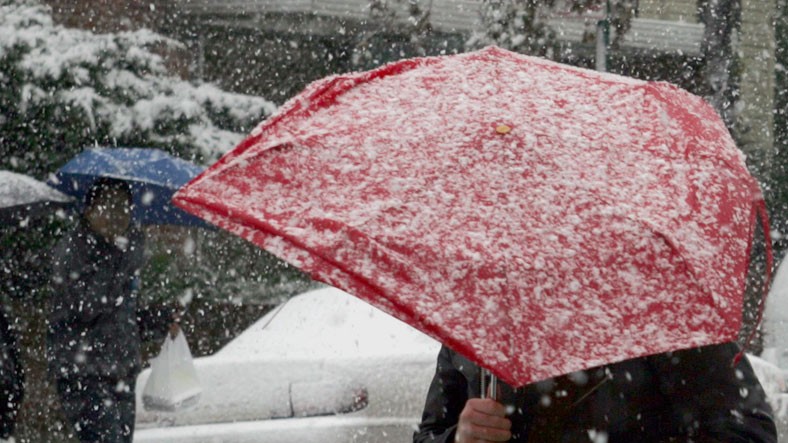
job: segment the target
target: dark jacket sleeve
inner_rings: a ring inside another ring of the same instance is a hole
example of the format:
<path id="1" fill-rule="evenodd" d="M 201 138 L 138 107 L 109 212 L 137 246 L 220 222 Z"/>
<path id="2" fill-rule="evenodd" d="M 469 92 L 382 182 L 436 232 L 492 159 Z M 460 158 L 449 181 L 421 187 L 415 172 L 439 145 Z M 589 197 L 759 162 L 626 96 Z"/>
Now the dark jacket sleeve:
<path id="1" fill-rule="evenodd" d="M 738 442 L 771 443 L 777 441 L 776 428 L 765 394 L 748 361 L 744 358 L 735 367 L 731 365 L 739 349 L 736 344 L 727 343 L 687 350 L 651 357 L 651 363 L 656 366 L 661 391 L 672 404 L 672 421 L 697 442 L 718 442 L 733 443 Z"/>
<path id="2" fill-rule="evenodd" d="M 58 243 L 52 254 L 51 273 L 52 303 L 49 321 L 56 325 L 92 324 L 99 316 L 111 313 L 116 310 L 115 304 L 110 302 L 104 291 L 91 290 L 92 274 L 92 264 L 78 243 L 81 239 L 68 235 Z"/>
<path id="3" fill-rule="evenodd" d="M 420 425 L 413 438 L 414 443 L 432 442 L 449 443 L 453 442 L 459 416 L 468 398 L 467 381 L 463 375 L 452 363 L 452 352 L 444 346 L 440 351 L 437 361 L 436 373 L 430 385 Z"/>
<path id="4" fill-rule="evenodd" d="M 63 238 L 53 250 L 51 266 L 52 306 L 49 322 L 59 325 L 91 325 L 100 317 L 113 315 L 119 308 L 117 296 L 126 296 L 132 283 L 130 279 L 140 268 L 144 260 L 142 238 L 135 233 L 132 243 L 121 264 L 121 270 L 108 267 L 105 261 L 96 262 L 85 245 L 85 240 L 82 233 L 75 231 Z"/>

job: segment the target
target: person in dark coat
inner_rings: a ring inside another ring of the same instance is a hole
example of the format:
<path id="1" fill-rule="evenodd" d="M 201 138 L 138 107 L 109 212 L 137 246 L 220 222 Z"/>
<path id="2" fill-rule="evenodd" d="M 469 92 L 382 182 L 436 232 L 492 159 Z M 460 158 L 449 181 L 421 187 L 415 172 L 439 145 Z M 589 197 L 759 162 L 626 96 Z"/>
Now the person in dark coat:
<path id="1" fill-rule="evenodd" d="M 23 367 L 24 362 L 20 339 L 21 332 L 15 326 L 21 314 L 14 309 L 14 305 L 25 306 L 41 298 L 47 280 L 46 271 L 48 244 L 54 243 L 52 233 L 56 228 L 56 222 L 46 213 L 29 213 L 11 224 L 0 225 L 0 441 L 10 440 L 16 428 L 20 410 L 25 397 L 26 376 Z"/>
<path id="2" fill-rule="evenodd" d="M 135 380 L 141 369 L 141 330 L 149 326 L 139 324 L 135 287 L 143 260 L 143 234 L 131 224 L 131 197 L 127 184 L 116 181 L 101 181 L 87 194 L 84 214 L 77 227 L 61 239 L 54 249 L 52 260 L 52 298 L 49 316 L 48 346 L 50 370 L 54 375 L 64 412 L 81 442 L 132 442 L 135 416 Z M 147 314 L 147 318 L 160 319 L 157 328 L 163 338 L 172 315 L 164 310 L 159 316 Z"/>
<path id="3" fill-rule="evenodd" d="M 9 322 L 4 309 L 0 309 L 0 400 L 0 439 L 8 439 L 13 436 L 20 407 L 24 397 L 24 375 L 21 365 L 19 351 L 15 332 Z"/>
<path id="4" fill-rule="evenodd" d="M 763 390 L 746 358 L 733 367 L 732 363 L 739 349 L 736 344 L 728 343 L 633 359 L 567 375 L 513 389 L 501 382 L 498 400 L 480 398 L 480 369 L 464 357 L 445 347 L 440 350 L 435 375 L 429 389 L 421 423 L 413 438 L 414 443 L 438 442 L 455 443 L 489 442 L 597 442 L 616 443 L 681 442 L 726 443 L 743 442 L 771 443 L 777 441 L 775 424 Z"/>

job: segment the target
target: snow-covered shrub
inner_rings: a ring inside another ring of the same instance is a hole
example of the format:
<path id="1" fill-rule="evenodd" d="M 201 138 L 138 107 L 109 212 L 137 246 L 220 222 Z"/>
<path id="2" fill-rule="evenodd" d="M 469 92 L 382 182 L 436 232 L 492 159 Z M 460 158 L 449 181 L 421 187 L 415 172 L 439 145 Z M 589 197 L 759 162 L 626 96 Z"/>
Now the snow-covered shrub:
<path id="1" fill-rule="evenodd" d="M 275 110 L 275 105 L 263 98 L 227 92 L 211 84 L 185 81 L 169 73 L 164 60 L 157 52 L 157 48 L 182 49 L 181 43 L 146 29 L 103 34 L 65 27 L 54 23 L 49 8 L 34 1 L 0 2 L 0 152 L 4 168 L 22 170 L 43 177 L 88 145 L 155 146 L 204 163 L 213 161 L 240 141 L 244 133 Z"/>

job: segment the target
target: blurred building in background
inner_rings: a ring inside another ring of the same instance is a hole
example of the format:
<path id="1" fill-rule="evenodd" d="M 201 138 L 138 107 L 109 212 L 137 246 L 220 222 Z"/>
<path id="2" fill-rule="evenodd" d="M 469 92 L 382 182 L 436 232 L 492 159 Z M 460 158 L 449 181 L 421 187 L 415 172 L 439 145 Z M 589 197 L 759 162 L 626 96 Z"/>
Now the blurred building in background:
<path id="1" fill-rule="evenodd" d="M 165 54 L 175 73 L 217 82 L 226 89 L 260 95 L 281 104 L 311 81 L 329 74 L 365 68 L 403 57 L 461 51 L 479 21 L 481 0 L 423 0 L 416 2 L 400 0 L 87 0 L 78 2 L 47 0 L 60 23 L 101 32 L 147 27 L 172 36 L 185 43 L 183 50 Z M 703 2 L 679 0 L 628 0 L 627 5 L 634 11 L 629 29 L 620 39 L 610 36 L 615 43 L 608 52 L 610 71 L 641 78 L 670 81 L 701 95 L 709 94 L 703 78 L 704 62 L 719 48 L 703 46 L 705 25 L 699 12 Z M 736 117 L 730 127 L 755 172 L 765 180 L 774 151 L 775 48 L 774 24 L 777 6 L 776 1 L 739 0 L 726 2 L 740 9 L 740 22 L 731 37 L 731 51 L 736 60 L 726 68 L 731 71 Z M 596 21 L 604 16 L 604 10 L 578 15 L 560 6 L 547 21 L 555 33 L 559 61 L 594 68 Z M 415 26 L 412 7 L 416 3 L 429 28 L 428 35 L 414 38 Z"/>

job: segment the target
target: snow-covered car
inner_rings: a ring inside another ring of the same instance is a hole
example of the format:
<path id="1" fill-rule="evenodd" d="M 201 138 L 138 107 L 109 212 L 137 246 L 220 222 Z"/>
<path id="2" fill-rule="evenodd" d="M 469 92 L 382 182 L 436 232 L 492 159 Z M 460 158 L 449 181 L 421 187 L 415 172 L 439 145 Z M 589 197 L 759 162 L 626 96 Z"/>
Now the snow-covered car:
<path id="1" fill-rule="evenodd" d="M 200 402 L 189 410 L 173 413 L 144 411 L 140 395 L 151 371 L 143 371 L 137 382 L 137 422 L 134 442 L 266 442 L 271 443 L 300 442 L 396 442 L 409 441 L 418 422 L 428 386 L 434 373 L 439 343 L 383 312 L 337 289 L 323 288 L 295 296 L 260 319 L 214 355 L 195 359 L 195 366 L 203 388 Z"/>
<path id="2" fill-rule="evenodd" d="M 780 441 L 788 441 L 788 260 L 783 259 L 776 272 L 769 292 L 764 311 L 764 318 L 762 327 L 763 337 L 763 351 L 759 358 L 750 358 L 754 368 L 765 390 L 775 413 Z"/>
<path id="3" fill-rule="evenodd" d="M 754 371 L 766 393 L 769 402 L 773 410 L 778 431 L 778 441 L 785 441 L 788 436 L 788 372 L 767 360 L 753 355 L 748 354 L 747 356 L 752 366 Z"/>

